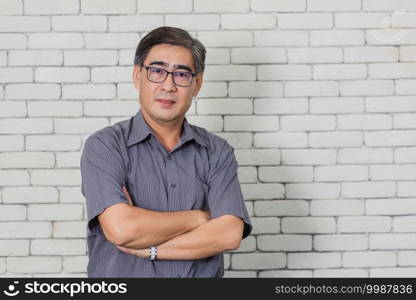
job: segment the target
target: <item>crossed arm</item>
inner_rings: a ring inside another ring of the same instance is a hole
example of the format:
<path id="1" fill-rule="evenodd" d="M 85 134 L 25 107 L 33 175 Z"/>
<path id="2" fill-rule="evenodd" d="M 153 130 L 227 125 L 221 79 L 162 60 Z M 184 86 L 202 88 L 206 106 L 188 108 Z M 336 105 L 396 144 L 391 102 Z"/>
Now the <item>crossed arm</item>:
<path id="1" fill-rule="evenodd" d="M 123 203 L 114 205 L 104 210 L 98 217 L 100 224 L 107 239 L 118 247 L 121 251 L 145 258 L 149 256 L 149 247 L 158 246 L 157 258 L 164 260 L 194 260 L 212 256 L 225 251 L 237 249 L 241 242 L 243 231 L 243 223 L 241 219 L 233 215 L 225 215 L 217 218 L 211 219 L 208 211 L 196 210 L 188 210 L 172 212 L 161 212 L 149 210 L 134 206 L 127 189 L 123 187 L 124 194 L 128 200 L 129 205 Z"/>

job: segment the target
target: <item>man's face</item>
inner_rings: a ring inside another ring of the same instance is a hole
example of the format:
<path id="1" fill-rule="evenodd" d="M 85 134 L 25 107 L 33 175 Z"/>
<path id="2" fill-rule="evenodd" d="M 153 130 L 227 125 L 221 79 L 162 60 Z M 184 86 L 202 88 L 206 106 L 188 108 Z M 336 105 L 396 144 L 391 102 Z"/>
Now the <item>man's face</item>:
<path id="1" fill-rule="evenodd" d="M 147 70 L 143 67 L 135 65 L 133 71 L 133 80 L 135 88 L 139 90 L 139 98 L 142 111 L 144 115 L 159 123 L 169 123 L 173 121 L 181 121 L 185 115 L 191 104 L 193 96 L 197 96 L 202 83 L 202 74 L 198 74 L 194 77 L 190 86 L 186 87 L 176 86 L 173 81 L 172 74 L 169 74 L 164 82 L 160 83 L 155 83 L 148 80 L 147 75 Z M 170 72 L 177 71 L 191 72 L 195 73 L 194 63 L 192 54 L 190 50 L 184 47 L 167 44 L 158 44 L 151 48 L 144 62 L 144 66 L 148 66 L 161 68 Z M 172 105 L 168 100 L 175 101 Z"/>

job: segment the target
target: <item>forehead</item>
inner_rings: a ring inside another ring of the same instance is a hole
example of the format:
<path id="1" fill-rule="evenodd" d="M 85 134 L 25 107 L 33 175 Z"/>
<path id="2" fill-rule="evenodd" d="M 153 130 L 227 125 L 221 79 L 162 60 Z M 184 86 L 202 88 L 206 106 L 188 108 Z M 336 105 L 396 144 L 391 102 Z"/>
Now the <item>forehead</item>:
<path id="1" fill-rule="evenodd" d="M 170 65 L 184 65 L 188 66 L 193 69 L 194 63 L 193 57 L 191 51 L 185 47 L 167 44 L 159 44 L 152 47 L 149 52 L 144 62 L 146 64 L 147 64 L 153 61 L 162 61 L 167 63 Z"/>

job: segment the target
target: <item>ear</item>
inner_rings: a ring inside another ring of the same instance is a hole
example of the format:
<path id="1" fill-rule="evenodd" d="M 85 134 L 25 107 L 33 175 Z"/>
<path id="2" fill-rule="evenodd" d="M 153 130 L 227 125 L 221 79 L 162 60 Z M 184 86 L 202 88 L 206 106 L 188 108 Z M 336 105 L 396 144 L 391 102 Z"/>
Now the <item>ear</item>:
<path id="1" fill-rule="evenodd" d="M 197 96 L 201 88 L 203 81 L 203 73 L 197 73 L 195 77 L 195 82 L 196 84 L 192 95 L 195 97 Z"/>
<path id="2" fill-rule="evenodd" d="M 141 77 L 141 70 L 142 68 L 135 64 L 132 73 L 132 80 L 136 89 L 139 90 Z"/>

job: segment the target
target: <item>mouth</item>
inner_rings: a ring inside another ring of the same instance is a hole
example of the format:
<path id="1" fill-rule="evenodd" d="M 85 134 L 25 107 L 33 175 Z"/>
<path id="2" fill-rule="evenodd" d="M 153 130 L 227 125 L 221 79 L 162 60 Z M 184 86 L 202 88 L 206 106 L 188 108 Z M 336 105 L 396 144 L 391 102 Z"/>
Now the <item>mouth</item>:
<path id="1" fill-rule="evenodd" d="M 157 98 L 156 101 L 157 102 L 163 107 L 166 108 L 168 108 L 174 105 L 176 102 L 175 100 L 167 98 Z"/>

